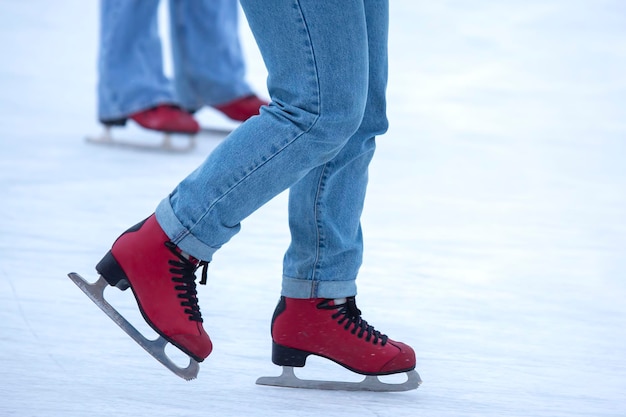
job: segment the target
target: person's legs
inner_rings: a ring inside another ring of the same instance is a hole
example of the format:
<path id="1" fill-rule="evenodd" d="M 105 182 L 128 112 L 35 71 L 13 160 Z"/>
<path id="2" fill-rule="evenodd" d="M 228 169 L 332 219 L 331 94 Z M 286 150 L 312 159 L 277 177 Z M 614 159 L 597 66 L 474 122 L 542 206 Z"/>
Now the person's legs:
<path id="1" fill-rule="evenodd" d="M 160 203 L 153 216 L 120 237 L 98 271 L 112 284 L 118 275 L 145 294 L 137 298 L 154 305 L 164 305 L 163 309 L 151 309 L 153 322 L 159 329 L 173 328 L 162 333 L 201 358 L 210 351 L 211 345 L 201 328 L 172 324 L 173 316 L 186 314 L 200 319 L 191 273 L 195 263 L 185 264 L 182 274 L 187 287 L 181 290 L 192 299 L 185 301 L 184 313 L 176 305 L 177 291 L 165 291 L 170 280 L 178 282 L 171 269 L 176 254 L 209 261 L 217 250 L 239 231 L 241 221 L 280 192 L 298 183 L 296 193 L 306 196 L 305 211 L 296 205 L 294 212 L 322 213 L 322 222 L 299 230 L 293 236 L 306 244 L 316 238 L 319 231 L 340 223 L 336 236 L 342 238 L 331 246 L 347 245 L 349 255 L 325 256 L 324 262 L 340 262 L 350 258 L 350 268 L 329 264 L 309 264 L 309 270 L 295 278 L 302 281 L 324 278 L 318 285 L 307 284 L 307 294 L 286 285 L 272 322 L 273 359 L 278 365 L 303 366 L 307 356 L 313 354 L 327 357 L 356 372 L 374 374 L 402 372 L 415 368 L 415 357 L 411 348 L 388 338 L 362 320 L 353 298 L 355 291 L 354 276 L 330 276 L 336 273 L 349 273 L 360 264 L 360 230 L 358 223 L 365 189 L 367 166 L 373 152 L 373 136 L 385 130 L 384 99 L 374 96 L 384 91 L 387 68 L 371 62 L 368 37 L 374 28 L 386 36 L 387 2 L 381 1 L 345 0 L 336 4 L 312 0 L 241 0 L 242 5 L 268 68 L 268 85 L 273 102 L 260 115 L 247 121 L 216 148 L 200 166 L 177 186 L 171 195 Z M 347 200 L 347 213 L 340 213 L 341 205 L 320 208 L 333 196 Z M 150 282 L 160 282 L 158 298 L 150 294 Z M 323 185 L 307 186 L 309 176 L 323 179 Z M 372 76 L 381 84 L 382 90 L 373 85 L 369 93 Z M 370 13 L 381 13 L 380 20 L 370 18 Z M 358 184 L 353 188 L 353 174 Z"/>
<path id="2" fill-rule="evenodd" d="M 149 108 L 161 103 L 174 103 L 173 90 L 163 71 L 161 42 L 158 33 L 157 18 L 158 0 L 101 0 L 100 13 L 100 38 L 98 68 L 98 119 L 103 122 L 123 120 L 133 113 Z"/>
<path id="3" fill-rule="evenodd" d="M 303 6 L 292 0 L 243 1 L 270 75 L 268 83 L 273 102 L 260 115 L 245 122 L 214 150 L 200 166 L 177 186 L 171 195 L 160 203 L 155 214 L 124 233 L 96 268 L 111 285 L 128 282 L 136 297 L 147 321 L 167 339 L 200 360 L 210 352 L 212 344 L 202 329 L 192 272 L 198 260 L 210 261 L 214 252 L 239 231 L 241 221 L 269 200 L 307 175 L 309 171 L 333 159 L 361 125 L 367 97 L 368 70 L 366 28 L 361 0 L 346 0 L 336 5 L 307 0 Z M 196 261 L 183 262 L 179 256 L 192 256 Z M 183 265 L 173 272 L 172 263 Z"/>
<path id="4" fill-rule="evenodd" d="M 238 17 L 238 0 L 170 0 L 169 4 L 172 47 L 174 67 L 174 83 L 178 97 L 182 106 L 190 110 L 196 110 L 206 105 L 212 106 L 228 102 L 252 94 L 252 90 L 245 80 L 245 65 L 239 40 Z"/>

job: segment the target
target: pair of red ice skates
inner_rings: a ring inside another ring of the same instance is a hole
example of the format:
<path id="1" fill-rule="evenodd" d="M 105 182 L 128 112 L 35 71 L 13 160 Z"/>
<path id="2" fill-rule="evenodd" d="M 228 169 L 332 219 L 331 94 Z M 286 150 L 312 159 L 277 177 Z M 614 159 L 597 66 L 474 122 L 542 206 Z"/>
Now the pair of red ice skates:
<path id="1" fill-rule="evenodd" d="M 169 133 L 176 133 L 194 135 L 200 131 L 200 126 L 191 113 L 186 111 L 175 105 L 167 104 L 161 104 L 154 107 L 136 112 L 127 117 L 146 129 Z M 242 122 L 258 114 L 261 106 L 269 104 L 255 95 L 249 95 L 223 104 L 214 106 L 214 108 L 222 113 L 232 120 Z M 126 118 L 113 120 L 103 120 L 102 123 L 106 126 L 118 126 L 126 124 Z"/>
<path id="2" fill-rule="evenodd" d="M 195 135 L 201 132 L 209 135 L 221 137 L 229 134 L 232 130 L 231 128 L 207 127 L 202 128 L 194 117 L 191 111 L 187 111 L 175 105 L 169 104 L 160 104 L 153 107 L 139 111 L 119 119 L 101 119 L 104 129 L 100 135 L 86 137 L 87 142 L 96 144 L 114 146 L 133 149 L 172 152 L 187 152 L 193 150 L 196 145 Z M 212 106 L 233 121 L 242 122 L 260 113 L 260 108 L 268 103 L 255 95 L 251 94 L 220 105 Z M 133 140 L 126 140 L 115 137 L 111 128 L 118 126 L 125 126 L 128 119 L 132 120 L 140 126 L 149 130 L 164 133 L 161 143 L 145 142 Z M 182 135 L 183 140 L 174 140 L 172 135 Z"/>
<path id="3" fill-rule="evenodd" d="M 411 347 L 390 339 L 363 320 L 352 296 L 340 300 L 322 299 L 297 299 L 281 297 L 272 320 L 273 362 L 285 369 L 282 376 L 259 378 L 258 384 L 308 388 L 392 391 L 415 389 L 421 381 L 415 370 L 415 355 Z M 206 280 L 206 263 L 185 255 L 168 239 L 153 215 L 120 236 L 96 268 L 103 280 L 100 291 L 86 291 L 76 279 L 72 278 L 103 310 L 102 290 L 106 284 L 123 289 L 131 288 L 144 319 L 163 339 L 159 348 L 145 348 L 174 372 L 187 379 L 196 377 L 186 372 L 197 373 L 197 369 L 177 370 L 175 365 L 166 363 L 163 348 L 169 341 L 194 360 L 201 363 L 212 351 L 212 342 L 203 327 L 196 290 L 195 271 L 204 266 L 201 284 Z M 303 367 L 309 354 L 327 358 L 354 372 L 368 376 L 360 383 L 300 380 L 293 372 L 293 367 Z M 407 382 L 390 384 L 380 381 L 377 376 L 407 372 Z M 106 312 L 124 329 L 119 319 Z M 142 346 L 142 342 L 129 332 Z"/>

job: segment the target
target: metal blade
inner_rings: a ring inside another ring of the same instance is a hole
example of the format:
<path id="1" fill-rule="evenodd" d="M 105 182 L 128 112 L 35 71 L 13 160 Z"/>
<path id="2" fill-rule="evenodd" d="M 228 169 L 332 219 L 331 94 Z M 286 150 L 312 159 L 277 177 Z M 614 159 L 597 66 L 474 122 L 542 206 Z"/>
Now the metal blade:
<path id="1" fill-rule="evenodd" d="M 136 142 L 115 138 L 111 135 L 110 128 L 106 128 L 99 136 L 89 136 L 85 138 L 87 142 L 95 144 L 111 146 L 144 151 L 152 151 L 172 153 L 186 153 L 196 148 L 196 139 L 195 135 L 183 135 L 189 138 L 189 139 L 186 145 L 177 146 L 172 143 L 172 134 L 168 133 L 163 133 L 163 139 L 161 144 L 152 144 Z"/>
<path id="2" fill-rule="evenodd" d="M 121 328 L 134 340 L 152 356 L 176 375 L 186 380 L 190 380 L 196 378 L 199 371 L 199 365 L 197 361 L 190 357 L 190 361 L 188 366 L 184 368 L 179 367 L 169 359 L 165 352 L 165 347 L 169 342 L 161 336 L 155 340 L 150 340 L 145 337 L 114 308 L 105 300 L 103 293 L 108 284 L 102 276 L 93 284 L 88 282 L 76 273 L 68 273 L 69 278 L 103 311 Z"/>
<path id="3" fill-rule="evenodd" d="M 261 385 L 309 389 L 330 390 L 357 391 L 394 392 L 413 390 L 418 388 L 422 381 L 418 373 L 414 370 L 406 372 L 407 377 L 407 381 L 400 383 L 387 383 L 380 380 L 377 376 L 371 375 L 365 376 L 364 380 L 357 382 L 310 380 L 300 379 L 295 375 L 293 367 L 283 366 L 282 375 L 275 377 L 261 377 L 257 379 L 256 384 Z"/>

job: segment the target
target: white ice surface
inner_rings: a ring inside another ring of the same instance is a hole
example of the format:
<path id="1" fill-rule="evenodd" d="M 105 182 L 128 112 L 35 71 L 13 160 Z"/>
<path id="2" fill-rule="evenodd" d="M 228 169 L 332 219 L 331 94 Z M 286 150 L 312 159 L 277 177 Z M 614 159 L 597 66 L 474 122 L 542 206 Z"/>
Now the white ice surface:
<path id="1" fill-rule="evenodd" d="M 366 243 L 365 260 L 359 280 L 359 304 L 367 320 L 388 334 L 414 346 L 424 384 L 416 392 L 388 394 L 323 392 L 255 386 L 257 376 L 280 373 L 270 360 L 269 320 L 279 293 L 282 254 L 288 242 L 284 194 L 244 221 L 242 232 L 214 258 L 207 286 L 198 288 L 205 322 L 216 349 L 202 365 L 197 381 L 181 381 L 146 354 L 89 301 L 65 275 L 74 270 L 95 281 L 94 266 L 120 232 L 152 212 L 157 203 L 218 144 L 216 139 L 204 138 L 190 155 L 168 155 L 104 148 L 84 143 L 83 136 L 100 130 L 95 119 L 97 1 L 22 1 L 0 1 L 0 417 L 142 416 L 466 416 L 625 416 L 626 408 L 626 5 L 622 0 L 434 1 L 393 0 L 391 12 L 389 105 L 390 131 L 379 139 L 363 221 Z M 265 70 L 248 30 L 241 22 L 250 81 L 263 94 Z M 351 378 L 335 365 L 312 359 L 301 377 Z M 129 294 L 107 289 L 111 302 L 142 327 Z M 210 124 L 217 116 L 207 112 L 200 116 Z M 129 128 L 126 135 L 151 137 Z"/>

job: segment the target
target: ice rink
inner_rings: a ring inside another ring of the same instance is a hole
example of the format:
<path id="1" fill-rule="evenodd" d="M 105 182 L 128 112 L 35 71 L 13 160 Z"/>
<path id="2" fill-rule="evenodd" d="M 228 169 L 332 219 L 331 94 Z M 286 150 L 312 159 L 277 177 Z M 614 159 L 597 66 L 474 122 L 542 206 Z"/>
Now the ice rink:
<path id="1" fill-rule="evenodd" d="M 416 348 L 418 370 L 424 382 L 418 390 L 405 393 L 350 393 L 273 388 L 254 385 L 257 377 L 280 373 L 271 362 L 270 319 L 279 295 L 282 255 L 287 246 L 286 193 L 279 196 L 243 222 L 242 232 L 217 254 L 209 269 L 209 284 L 199 288 L 200 306 L 215 348 L 194 382 L 180 380 L 146 354 L 66 278 L 72 270 L 95 282 L 95 265 L 122 231 L 150 214 L 161 200 L 219 144 L 219 137 L 200 136 L 196 150 L 183 155 L 132 151 L 85 144 L 84 136 L 99 132 L 95 104 L 98 6 L 96 1 L 0 1 L 0 307 L 0 417 L 268 416 L 518 417 L 623 417 L 626 411 L 626 3 L 620 0 L 440 1 L 391 0 L 389 132 L 378 139 L 363 221 L 366 249 L 357 299 L 365 319 L 383 332 Z M 243 18 L 240 27 L 252 85 L 265 95 L 265 69 Z M 353 381 L 355 377 L 332 363 L 314 358 L 299 376 Z M 130 295 L 110 288 L 104 295 L 145 332 Z M 156 142 L 158 137 L 131 127 L 119 135 Z M 225 123 L 207 109 L 199 115 L 204 124 Z"/>

